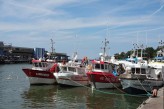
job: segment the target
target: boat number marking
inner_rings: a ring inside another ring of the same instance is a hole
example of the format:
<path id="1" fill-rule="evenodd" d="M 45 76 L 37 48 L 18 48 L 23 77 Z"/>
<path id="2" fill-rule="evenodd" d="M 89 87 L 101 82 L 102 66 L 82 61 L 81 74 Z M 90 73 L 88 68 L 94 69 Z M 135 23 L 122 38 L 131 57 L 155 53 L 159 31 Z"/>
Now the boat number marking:
<path id="1" fill-rule="evenodd" d="M 110 78 L 100 77 L 100 80 L 103 80 L 111 82 L 116 82 L 118 80 L 115 78 Z"/>
<path id="2" fill-rule="evenodd" d="M 36 75 L 41 76 L 49 77 L 48 76 L 50 75 L 48 74 L 36 73 Z"/>

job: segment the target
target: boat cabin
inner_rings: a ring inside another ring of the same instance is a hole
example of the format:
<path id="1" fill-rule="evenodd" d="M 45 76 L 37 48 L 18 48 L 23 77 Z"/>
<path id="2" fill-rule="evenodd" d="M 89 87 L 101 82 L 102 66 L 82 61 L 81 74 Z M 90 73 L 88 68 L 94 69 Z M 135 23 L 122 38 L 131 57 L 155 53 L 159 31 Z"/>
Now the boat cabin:
<path id="1" fill-rule="evenodd" d="M 132 75 L 133 74 L 146 74 L 147 68 L 131 68 Z"/>
<path id="2" fill-rule="evenodd" d="M 54 62 L 49 62 L 37 60 L 32 60 L 32 65 L 33 65 L 32 69 L 37 70 L 47 70 L 51 68 L 54 64 Z"/>
<path id="3" fill-rule="evenodd" d="M 85 73 L 85 69 L 81 67 L 74 66 L 70 66 L 64 65 L 62 66 L 60 66 L 60 70 L 64 73 L 64 72 L 68 73 L 69 72 L 77 72 L 79 74 L 84 74 Z"/>
<path id="4" fill-rule="evenodd" d="M 92 64 L 92 71 L 96 71 L 103 72 L 101 71 L 106 72 L 111 72 L 112 74 L 114 67 L 115 69 L 115 65 L 107 62 L 105 62 L 93 61 Z"/>

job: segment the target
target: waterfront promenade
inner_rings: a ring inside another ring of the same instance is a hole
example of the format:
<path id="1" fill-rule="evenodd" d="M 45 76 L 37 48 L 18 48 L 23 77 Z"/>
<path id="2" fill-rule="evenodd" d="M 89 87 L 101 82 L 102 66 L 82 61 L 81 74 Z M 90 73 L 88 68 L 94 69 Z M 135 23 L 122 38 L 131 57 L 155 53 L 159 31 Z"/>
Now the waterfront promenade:
<path id="1" fill-rule="evenodd" d="M 158 94 L 157 97 L 153 98 L 150 97 L 140 105 L 137 109 L 164 109 L 164 94 L 163 96 L 164 92 L 164 87 L 163 87 L 158 90 Z"/>

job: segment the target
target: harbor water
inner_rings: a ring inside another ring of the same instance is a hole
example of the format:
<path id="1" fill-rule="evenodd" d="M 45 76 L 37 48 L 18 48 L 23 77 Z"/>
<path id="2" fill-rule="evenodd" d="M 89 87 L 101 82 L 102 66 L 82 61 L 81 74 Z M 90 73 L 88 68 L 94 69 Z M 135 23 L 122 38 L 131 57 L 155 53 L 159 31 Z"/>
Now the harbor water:
<path id="1" fill-rule="evenodd" d="M 143 101 L 147 99 L 147 97 L 145 96 L 133 96 L 126 94 L 122 93 L 120 90 L 116 89 L 94 90 L 94 91 L 89 87 L 63 87 L 56 85 L 50 85 L 30 86 L 29 81 L 25 74 L 23 73 L 22 68 L 25 67 L 31 67 L 31 65 L 29 64 L 7 64 L 3 65 L 0 65 L 0 109 L 69 109 L 121 109 L 136 109 Z"/>

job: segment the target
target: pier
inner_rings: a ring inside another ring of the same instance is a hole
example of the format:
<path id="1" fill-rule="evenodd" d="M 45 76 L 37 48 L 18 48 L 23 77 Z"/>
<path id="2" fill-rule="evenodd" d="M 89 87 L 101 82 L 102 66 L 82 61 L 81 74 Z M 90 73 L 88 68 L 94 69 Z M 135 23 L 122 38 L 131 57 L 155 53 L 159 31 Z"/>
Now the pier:
<path id="1" fill-rule="evenodd" d="M 158 90 L 158 94 L 157 97 L 154 98 L 150 97 L 140 105 L 137 109 L 164 109 L 164 94 L 163 96 L 164 92 L 164 87 L 163 87 Z"/>

